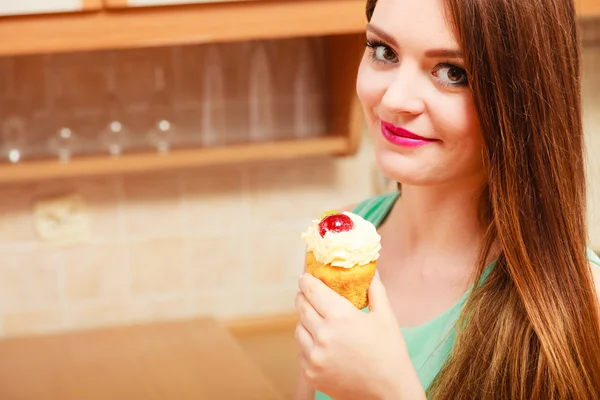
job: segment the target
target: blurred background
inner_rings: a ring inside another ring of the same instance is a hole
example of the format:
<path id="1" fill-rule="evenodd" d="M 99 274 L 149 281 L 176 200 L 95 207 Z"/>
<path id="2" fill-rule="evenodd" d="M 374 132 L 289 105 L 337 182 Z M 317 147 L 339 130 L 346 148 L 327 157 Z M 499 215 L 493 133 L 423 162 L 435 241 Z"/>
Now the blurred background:
<path id="1" fill-rule="evenodd" d="M 135 0 L 38 0 L 25 3 L 0 0 L 0 34 L 6 43 L 0 45 L 0 338 L 0 356 L 21 339 L 31 353 L 14 353 L 14 358 L 39 357 L 46 349 L 36 339 L 129 326 L 212 318 L 234 337 L 251 364 L 283 398 L 290 398 L 295 368 L 293 301 L 304 260 L 304 247 L 299 234 L 325 209 L 348 205 L 393 188 L 376 170 L 371 147 L 354 94 L 354 79 L 361 51 L 364 1 L 346 0 L 248 1 L 154 7 L 159 2 Z M 600 249 L 600 4 L 579 2 L 584 39 L 583 101 L 588 155 L 590 246 Z M 7 361 L 0 368 L 0 387 L 15 398 L 78 398 L 65 395 L 27 395 L 23 384 L 16 390 L 7 376 L 20 379 L 29 372 L 25 365 L 17 375 L 3 375 L 15 367 Z M 247 392 L 244 396 L 228 395 L 189 398 L 255 398 Z M 48 355 L 39 371 L 51 371 L 52 358 Z M 112 398 L 188 398 L 135 395 L 121 396 Z"/>

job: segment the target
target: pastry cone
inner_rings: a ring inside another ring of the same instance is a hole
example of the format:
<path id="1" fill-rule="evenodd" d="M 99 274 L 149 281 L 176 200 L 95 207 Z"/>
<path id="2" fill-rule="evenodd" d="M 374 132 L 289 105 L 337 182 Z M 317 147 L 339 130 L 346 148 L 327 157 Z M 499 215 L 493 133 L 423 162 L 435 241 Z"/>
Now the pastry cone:
<path id="1" fill-rule="evenodd" d="M 306 272 L 311 274 L 319 279 L 336 292 L 350 301 L 353 305 L 359 309 L 365 308 L 368 304 L 368 299 L 367 295 L 369 287 L 376 270 L 377 260 L 361 266 L 356 265 L 350 268 L 332 266 L 332 265 L 319 262 L 312 251 L 308 251 L 306 255 Z"/>
<path id="2" fill-rule="evenodd" d="M 381 247 L 380 242 L 380 237 L 374 225 L 369 221 L 356 214 L 349 212 L 340 213 L 332 210 L 324 213 L 319 220 L 313 220 L 311 226 L 301 236 L 307 245 L 306 254 L 306 272 L 318 278 L 334 291 L 348 300 L 358 309 L 364 309 L 368 304 L 368 290 L 375 273 Z"/>

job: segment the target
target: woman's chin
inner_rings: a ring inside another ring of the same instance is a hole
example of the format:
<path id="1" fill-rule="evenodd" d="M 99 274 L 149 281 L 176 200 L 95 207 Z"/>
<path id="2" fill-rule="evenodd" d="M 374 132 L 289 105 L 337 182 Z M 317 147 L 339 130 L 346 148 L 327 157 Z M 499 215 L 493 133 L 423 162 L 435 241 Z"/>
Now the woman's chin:
<path id="1" fill-rule="evenodd" d="M 398 154 L 391 154 L 377 154 L 376 161 L 379 170 L 387 179 L 407 185 L 422 186 L 433 184 L 435 184 L 436 178 L 424 172 L 428 169 L 424 168 L 423 164 L 414 159 L 409 159 Z"/>

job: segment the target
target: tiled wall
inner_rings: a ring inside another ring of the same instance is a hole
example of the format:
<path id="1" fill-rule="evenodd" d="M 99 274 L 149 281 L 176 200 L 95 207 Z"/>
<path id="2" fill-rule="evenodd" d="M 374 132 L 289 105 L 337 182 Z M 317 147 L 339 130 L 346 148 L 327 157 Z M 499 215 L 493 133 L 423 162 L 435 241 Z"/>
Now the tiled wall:
<path id="1" fill-rule="evenodd" d="M 303 265 L 303 246 L 299 234 L 324 209 L 352 203 L 376 193 L 370 142 L 365 141 L 358 156 L 350 158 L 289 161 L 134 176 L 124 176 L 0 186 L 0 336 L 7 336 L 209 314 L 225 317 L 291 312 L 298 277 Z M 36 201 L 69 193 L 80 193 L 84 198 L 92 229 L 90 242 L 66 247 L 52 246 L 36 238 L 33 209 Z M 600 251 L 600 47 L 588 46 L 585 51 L 584 107 L 590 157 L 589 162 L 591 244 Z"/>
<path id="2" fill-rule="evenodd" d="M 360 154 L 352 158 L 291 161 L 143 175 L 17 185 L 0 188 L 0 327 L 3 335 L 81 328 L 101 325 L 206 314 L 228 317 L 292 311 L 298 277 L 303 267 L 303 245 L 299 235 L 324 209 L 349 204 L 373 194 L 371 152 L 366 142 Z M 84 196 L 92 230 L 91 240 L 87 243 L 64 247 L 52 246 L 36 238 L 32 210 L 36 201 L 76 192 Z"/>

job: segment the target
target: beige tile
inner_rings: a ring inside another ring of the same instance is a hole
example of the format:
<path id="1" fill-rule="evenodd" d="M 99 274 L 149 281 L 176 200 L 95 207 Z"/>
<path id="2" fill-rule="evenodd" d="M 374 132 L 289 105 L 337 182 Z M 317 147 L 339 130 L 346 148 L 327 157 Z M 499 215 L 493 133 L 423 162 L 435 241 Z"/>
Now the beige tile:
<path id="1" fill-rule="evenodd" d="M 350 157 L 331 160 L 331 166 L 333 178 L 330 184 L 323 187 L 311 188 L 307 189 L 307 193 L 311 193 L 311 200 L 309 204 L 309 211 L 311 215 L 320 215 L 323 210 L 350 206 L 376 194 L 376 188 L 375 183 L 377 167 L 375 162 L 373 150 L 366 140 L 363 140 L 359 151 L 354 157 Z"/>
<path id="2" fill-rule="evenodd" d="M 250 280 L 249 271 L 248 248 L 248 238 L 241 235 L 232 235 L 228 236 L 221 236 L 190 239 L 186 242 L 188 257 L 187 261 L 188 275 L 193 290 L 211 290 L 220 289 L 225 290 L 238 289 L 248 285 Z"/>
<path id="3" fill-rule="evenodd" d="M 36 239 L 32 214 L 32 187 L 29 185 L 12 185 L 0 187 L 0 244 L 10 244 L 20 242 L 24 242 L 33 243 Z"/>
<path id="4" fill-rule="evenodd" d="M 122 245 L 116 244 L 112 245 L 92 245 L 67 249 L 64 253 L 65 261 L 65 288 L 67 300 L 100 299 L 111 299 L 116 300 L 121 299 L 127 294 L 128 286 L 126 264 L 126 251 Z"/>
<path id="5" fill-rule="evenodd" d="M 304 243 L 300 237 L 301 233 L 300 229 L 280 228 L 274 228 L 267 231 L 259 231 L 252 235 L 252 255 L 253 283 L 261 284 L 270 283 L 294 283 L 302 272 L 304 267 L 305 251 L 305 247 Z"/>
<path id="6" fill-rule="evenodd" d="M 7 337 L 47 333 L 59 331 L 63 329 L 63 314 L 59 307 L 29 312 L 11 313 L 5 314 L 3 318 L 4 334 Z"/>
<path id="7" fill-rule="evenodd" d="M 138 322 L 144 322 L 185 318 L 191 316 L 191 309 L 190 300 L 187 295 L 179 295 L 174 297 L 154 299 L 136 299 L 132 301 L 127 305 L 128 311 L 127 316 L 129 321 Z"/>
<path id="8" fill-rule="evenodd" d="M 336 160 L 336 189 L 340 196 L 338 201 L 344 206 L 349 202 L 352 203 L 377 194 L 376 180 L 379 179 L 376 174 L 380 173 L 377 166 L 373 144 L 367 136 L 369 132 L 365 132 L 360 144 L 358 153 L 353 157 L 343 158 Z"/>
<path id="9" fill-rule="evenodd" d="M 68 329 L 82 329 L 100 327 L 122 325 L 125 321 L 125 316 L 126 310 L 124 304 L 107 303 L 109 304 L 74 304 L 67 306 L 66 319 L 66 324 Z"/>
<path id="10" fill-rule="evenodd" d="M 196 316 L 210 316 L 218 318 L 229 318 L 248 315 L 250 311 L 250 305 L 248 292 L 249 288 L 244 290 L 234 291 L 207 292 L 194 295 L 192 299 L 192 310 Z"/>
<path id="11" fill-rule="evenodd" d="M 81 181 L 77 183 L 77 191 L 82 194 L 87 204 L 93 239 L 113 240 L 117 238 L 120 232 L 119 216 L 118 212 L 119 192 L 119 181 L 117 177 L 102 178 Z"/>
<path id="12" fill-rule="evenodd" d="M 236 167 L 218 168 L 200 169 L 189 172 L 184 175 L 185 185 L 185 195 L 184 200 L 188 233 L 193 236 L 200 235 L 210 235 L 240 231 L 248 226 L 248 218 L 247 205 L 243 196 L 243 178 L 241 169 Z"/>
<path id="13" fill-rule="evenodd" d="M 251 169 L 249 178 L 250 190 L 251 222 L 255 226 L 266 222 L 279 225 L 288 224 L 301 217 L 310 220 L 320 213 L 322 205 L 336 203 L 339 197 L 339 188 L 337 184 L 336 167 L 332 159 L 316 159 L 314 160 L 297 160 L 284 163 L 265 163 Z"/>
<path id="14" fill-rule="evenodd" d="M 181 206 L 181 191 L 179 175 L 175 174 L 150 174 L 124 177 L 124 202 L 122 206 L 123 215 L 127 236 L 137 238 L 142 237 L 146 238 L 155 237 L 183 237 L 183 218 Z"/>
<path id="15" fill-rule="evenodd" d="M 131 275 L 131 289 L 133 293 L 163 293 L 184 292 L 187 288 L 185 262 L 186 262 L 184 241 L 176 239 L 168 239 L 160 240 L 157 239 L 129 244 L 129 256 Z"/>
<path id="16" fill-rule="evenodd" d="M 315 160 L 311 163 L 294 160 L 287 162 L 268 162 L 253 166 L 248 169 L 251 206 L 253 213 L 258 213 L 255 218 L 269 219 L 292 218 L 293 214 L 290 209 L 292 204 L 295 212 L 300 205 L 299 202 L 307 202 L 306 190 L 312 187 L 318 187 L 321 180 L 331 180 L 330 170 L 317 174 L 318 165 L 324 165 L 323 160 Z"/>
<path id="17" fill-rule="evenodd" d="M 297 286 L 290 285 L 286 285 L 282 287 L 271 287 L 267 288 L 255 287 L 253 291 L 253 306 L 252 313 L 257 315 L 282 314 L 294 312 L 294 301 L 297 291 Z"/>
<path id="18" fill-rule="evenodd" d="M 2 263 L 0 263 L 0 303 L 4 312 L 14 312 L 34 310 L 59 305 L 59 274 L 62 267 L 60 258 L 54 253 L 42 250 L 16 251 L 8 251 L 4 250 L 2 256 Z"/>

